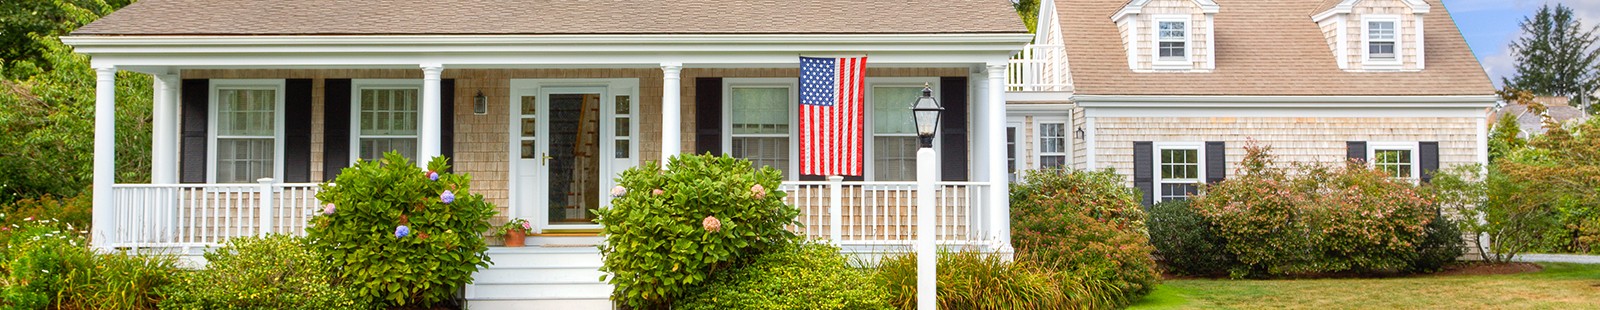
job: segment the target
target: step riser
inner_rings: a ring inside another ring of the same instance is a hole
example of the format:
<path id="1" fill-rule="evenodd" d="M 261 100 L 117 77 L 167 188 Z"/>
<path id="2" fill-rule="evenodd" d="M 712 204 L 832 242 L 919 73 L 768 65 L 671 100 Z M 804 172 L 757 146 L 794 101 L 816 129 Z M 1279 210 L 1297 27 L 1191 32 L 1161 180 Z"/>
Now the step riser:
<path id="1" fill-rule="evenodd" d="M 532 284 L 470 285 L 466 290 L 466 298 L 470 300 L 541 300 L 564 299 L 608 299 L 613 289 L 610 285 L 595 283 L 597 284 Z"/>
<path id="2" fill-rule="evenodd" d="M 498 253 L 489 255 L 492 263 L 491 268 L 504 267 L 508 268 L 527 267 L 599 267 L 603 261 L 603 257 L 597 253 Z"/>
<path id="3" fill-rule="evenodd" d="M 606 310 L 613 309 L 612 305 L 609 300 L 601 299 L 596 300 L 476 300 L 467 302 L 467 308 L 474 310 L 531 309 L 591 310 Z"/>
<path id="4" fill-rule="evenodd" d="M 531 268 L 524 269 L 508 268 L 492 268 L 483 270 L 473 275 L 474 282 L 486 284 L 512 283 L 521 284 L 570 283 L 604 283 L 599 281 L 600 276 L 606 274 L 595 268 L 569 268 L 549 269 L 541 268 L 537 269 Z"/>

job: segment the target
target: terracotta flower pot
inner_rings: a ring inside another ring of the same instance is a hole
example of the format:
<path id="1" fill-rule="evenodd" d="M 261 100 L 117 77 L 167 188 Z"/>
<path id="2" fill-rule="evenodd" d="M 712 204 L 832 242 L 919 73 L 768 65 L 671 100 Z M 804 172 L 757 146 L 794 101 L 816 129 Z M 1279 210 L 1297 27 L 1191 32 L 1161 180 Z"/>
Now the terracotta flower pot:
<path id="1" fill-rule="evenodd" d="M 504 237 L 505 238 L 504 242 L 506 247 L 521 247 L 525 246 L 525 242 L 526 234 L 521 231 L 508 231 Z"/>

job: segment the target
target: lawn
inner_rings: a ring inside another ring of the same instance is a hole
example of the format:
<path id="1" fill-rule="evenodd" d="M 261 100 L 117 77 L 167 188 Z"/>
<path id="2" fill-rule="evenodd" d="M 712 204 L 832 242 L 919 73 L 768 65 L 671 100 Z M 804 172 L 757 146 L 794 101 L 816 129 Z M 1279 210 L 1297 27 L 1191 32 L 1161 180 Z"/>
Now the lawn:
<path id="1" fill-rule="evenodd" d="M 1168 280 L 1130 309 L 1529 309 L 1600 309 L 1600 265 L 1556 264 L 1543 264 L 1544 271 L 1505 275 L 1431 276 L 1379 279 L 1252 280 Z"/>

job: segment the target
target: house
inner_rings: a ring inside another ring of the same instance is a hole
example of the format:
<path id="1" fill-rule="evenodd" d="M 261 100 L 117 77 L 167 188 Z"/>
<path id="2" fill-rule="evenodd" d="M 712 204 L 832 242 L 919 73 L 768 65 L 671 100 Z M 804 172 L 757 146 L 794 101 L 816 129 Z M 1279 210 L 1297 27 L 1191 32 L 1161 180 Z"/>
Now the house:
<path id="1" fill-rule="evenodd" d="M 846 0 L 748 1 L 492 1 L 142 0 L 77 30 L 62 40 L 91 58 L 98 77 L 94 172 L 94 247 L 168 251 L 190 256 L 229 237 L 272 232 L 299 233 L 316 207 L 316 183 L 329 180 L 350 163 L 393 150 L 414 158 L 451 157 L 456 172 L 474 176 L 474 189 L 500 208 L 501 220 L 524 217 L 537 225 L 528 247 L 490 249 L 494 266 L 479 272 L 464 294 L 473 308 L 607 307 L 611 287 L 599 281 L 596 227 L 588 210 L 608 205 L 602 194 L 620 171 L 686 153 L 730 154 L 790 172 L 797 165 L 794 132 L 799 56 L 867 55 L 865 177 L 843 179 L 785 174 L 788 199 L 802 209 L 800 233 L 867 252 L 908 244 L 912 237 L 915 137 L 908 108 L 928 85 L 948 110 L 937 144 L 943 169 L 938 208 L 940 243 L 1009 252 L 1006 170 L 1001 162 L 971 159 L 1005 157 L 1006 71 L 1013 57 L 1033 39 L 1008 3 L 997 0 L 851 1 Z M 155 76 L 151 184 L 120 184 L 113 182 L 115 79 L 120 70 Z"/>
<path id="2" fill-rule="evenodd" d="M 1008 158 L 1018 168 L 1114 169 L 1144 193 L 1145 204 L 1186 197 L 1197 190 L 1196 184 L 1221 180 L 1232 174 L 1250 140 L 1272 146 L 1280 161 L 1335 163 L 1354 158 L 1415 182 L 1427 182 L 1435 169 L 1487 161 L 1485 110 L 1496 103 L 1495 89 L 1468 48 L 1448 11 L 1436 0 L 1044 0 L 1035 43 L 1023 53 L 1037 60 L 1019 59 L 1032 79 L 1009 94 L 1007 138 L 1018 142 Z"/>
<path id="3" fill-rule="evenodd" d="M 1545 126 L 1545 116 L 1559 124 L 1565 124 L 1580 123 L 1588 120 L 1591 116 L 1580 108 L 1570 105 L 1569 98 L 1562 96 L 1539 96 L 1533 100 L 1543 105 L 1546 110 L 1542 113 L 1534 113 L 1527 104 L 1513 103 L 1508 103 L 1492 113 L 1488 122 L 1492 129 L 1502 117 L 1514 117 L 1520 130 L 1519 138 L 1527 139 L 1535 135 L 1544 133 L 1548 130 Z"/>

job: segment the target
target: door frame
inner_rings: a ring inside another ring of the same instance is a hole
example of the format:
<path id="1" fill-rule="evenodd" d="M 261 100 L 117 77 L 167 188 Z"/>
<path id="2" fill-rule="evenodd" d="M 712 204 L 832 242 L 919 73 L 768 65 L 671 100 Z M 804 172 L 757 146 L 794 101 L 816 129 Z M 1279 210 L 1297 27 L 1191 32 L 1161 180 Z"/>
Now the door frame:
<path id="1" fill-rule="evenodd" d="M 553 93 L 592 93 L 595 89 L 601 92 L 600 139 L 600 171 L 599 184 L 602 208 L 609 207 L 610 201 L 606 198 L 610 187 L 614 186 L 616 176 L 626 169 L 638 165 L 641 145 L 639 133 L 640 123 L 640 106 L 639 81 L 636 77 L 620 79 L 510 79 L 507 102 L 507 148 L 508 200 L 510 204 L 507 208 L 508 217 L 527 219 L 534 224 L 534 233 L 541 233 L 546 230 L 586 230 L 599 229 L 600 225 L 553 225 L 549 223 L 548 198 L 542 199 L 535 192 L 521 190 L 526 183 L 548 178 L 548 171 L 541 174 L 536 170 L 530 180 L 523 180 L 522 169 L 541 169 L 540 164 L 528 165 L 521 162 L 521 98 L 530 95 L 539 96 L 540 116 L 548 116 L 548 94 Z M 615 119 L 625 115 L 631 120 L 627 135 L 629 142 L 628 159 L 618 159 L 612 156 L 618 136 L 615 132 Z M 536 133 L 536 153 L 548 150 L 548 121 L 539 118 Z M 618 96 L 629 96 L 629 113 L 623 114 L 616 113 L 615 101 Z"/>

